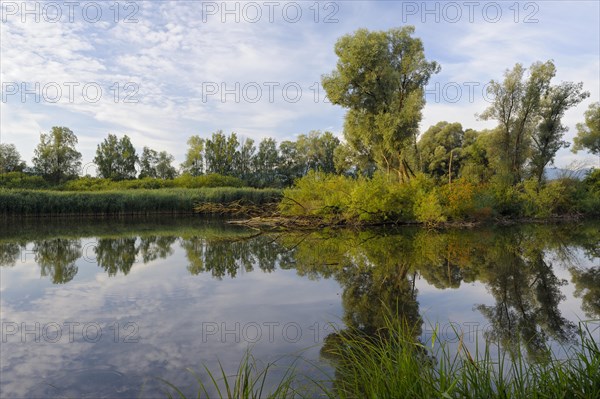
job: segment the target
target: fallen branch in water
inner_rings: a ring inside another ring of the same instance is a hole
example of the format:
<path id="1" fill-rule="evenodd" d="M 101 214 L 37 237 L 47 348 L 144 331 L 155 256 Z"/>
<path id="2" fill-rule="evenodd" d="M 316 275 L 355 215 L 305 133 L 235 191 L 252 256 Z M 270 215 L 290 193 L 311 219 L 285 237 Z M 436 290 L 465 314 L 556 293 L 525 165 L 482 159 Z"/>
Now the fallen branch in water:
<path id="1" fill-rule="evenodd" d="M 253 217 L 260 216 L 273 215 L 278 213 L 278 203 L 270 203 L 258 205 L 251 203 L 246 203 L 239 200 L 228 203 L 199 203 L 194 206 L 194 210 L 196 213 L 207 214 L 214 214 L 234 216 L 248 216 Z"/>

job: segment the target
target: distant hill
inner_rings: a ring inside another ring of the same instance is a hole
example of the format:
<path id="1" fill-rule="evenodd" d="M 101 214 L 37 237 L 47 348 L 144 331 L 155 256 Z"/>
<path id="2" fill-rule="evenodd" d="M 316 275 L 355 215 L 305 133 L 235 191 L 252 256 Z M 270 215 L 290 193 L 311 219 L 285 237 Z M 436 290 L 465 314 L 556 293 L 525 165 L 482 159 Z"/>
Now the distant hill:
<path id="1" fill-rule="evenodd" d="M 564 177 L 570 177 L 575 178 L 581 180 L 593 169 L 591 168 L 586 168 L 582 169 L 574 170 L 559 168 L 546 168 L 545 171 L 546 178 L 549 180 L 553 180 Z"/>

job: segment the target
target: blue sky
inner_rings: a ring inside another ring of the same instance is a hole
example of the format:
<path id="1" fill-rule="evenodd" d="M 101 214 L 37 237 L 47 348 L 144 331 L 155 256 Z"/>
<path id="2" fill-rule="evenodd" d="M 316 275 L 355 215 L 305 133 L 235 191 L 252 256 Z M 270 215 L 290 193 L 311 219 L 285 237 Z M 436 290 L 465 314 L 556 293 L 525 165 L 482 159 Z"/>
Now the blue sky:
<path id="1" fill-rule="evenodd" d="M 440 63 L 443 69 L 429 83 L 420 131 L 442 120 L 461 122 L 465 128 L 492 128 L 495 123 L 479 121 L 474 114 L 482 112 L 489 103 L 484 94 L 484 85 L 518 62 L 528 66 L 534 61 L 553 59 L 558 69 L 554 82 L 581 81 L 592 96 L 565 115 L 564 122 L 570 129 L 566 137 L 570 142 L 588 104 L 600 100 L 600 4 L 596 1 L 489 2 L 355 1 L 271 1 L 241 2 L 162 1 L 28 2 L 2 0 L 0 74 L 2 85 L 0 142 L 14 143 L 29 164 L 40 133 L 49 131 L 52 126 L 69 126 L 78 136 L 84 165 L 92 162 L 97 144 L 110 133 L 129 135 L 139 151 L 145 145 L 174 154 L 177 164 L 183 161 L 187 138 L 195 133 L 207 137 L 218 129 L 259 140 L 269 136 L 281 141 L 312 130 L 329 130 L 342 137 L 343 109 L 328 103 L 319 84 L 321 75 L 335 69 L 334 45 L 338 37 L 361 28 L 377 30 L 413 24 L 424 44 L 427 57 Z M 593 155 L 560 150 L 555 164 L 565 166 L 576 160 L 595 162 Z M 93 165 L 84 172 L 93 174 Z"/>

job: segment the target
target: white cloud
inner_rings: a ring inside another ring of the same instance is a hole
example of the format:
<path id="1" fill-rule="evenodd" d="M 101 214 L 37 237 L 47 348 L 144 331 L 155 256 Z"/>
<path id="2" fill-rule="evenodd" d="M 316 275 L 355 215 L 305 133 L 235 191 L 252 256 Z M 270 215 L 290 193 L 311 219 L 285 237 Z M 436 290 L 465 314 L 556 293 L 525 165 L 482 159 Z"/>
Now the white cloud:
<path id="1" fill-rule="evenodd" d="M 91 161 L 97 144 L 110 132 L 130 135 L 138 149 L 145 145 L 172 152 L 180 162 L 185 152 L 183 144 L 191 134 L 207 134 L 218 129 L 259 139 L 270 135 L 280 140 L 314 129 L 341 130 L 343 112 L 337 107 L 314 101 L 313 95 L 322 74 L 330 72 L 335 66 L 334 43 L 338 37 L 362 27 L 384 29 L 409 23 L 416 24 L 416 35 L 423 39 L 428 58 L 440 61 L 443 72 L 432 79 L 433 84 L 476 82 L 482 86 L 491 79 L 500 79 L 504 70 L 519 62 L 527 65 L 536 60 L 555 59 L 559 74 L 556 79 L 582 81 L 597 102 L 599 81 L 598 3 L 580 1 L 567 3 L 552 2 L 537 3 L 536 23 L 522 23 L 531 10 L 522 3 L 517 24 L 511 4 L 503 3 L 503 17 L 498 23 L 487 23 L 477 8 L 473 24 L 468 21 L 466 8 L 458 23 L 436 22 L 430 14 L 422 24 L 421 15 L 407 16 L 404 2 L 338 2 L 337 23 L 326 24 L 322 21 L 331 10 L 321 3 L 317 24 L 312 4 L 300 3 L 303 13 L 300 22 L 290 24 L 281 15 L 284 2 L 275 10 L 273 23 L 269 22 L 266 8 L 259 23 L 246 22 L 250 15 L 242 15 L 238 24 L 230 14 L 226 23 L 221 22 L 222 14 L 202 16 L 202 4 L 191 2 L 139 2 L 134 24 L 122 21 L 131 10 L 121 10 L 119 23 L 112 21 L 113 13 L 104 2 L 104 20 L 93 25 L 76 13 L 74 23 L 23 22 L 17 17 L 10 17 L 2 24 L 1 77 L 3 82 L 56 83 L 73 82 L 86 83 L 97 82 L 103 90 L 103 96 L 96 104 L 86 101 L 78 86 L 73 102 L 63 97 L 57 104 L 35 103 L 29 95 L 23 105 L 18 94 L 2 103 L 2 140 L 16 143 L 23 156 L 29 160 L 40 130 L 46 131 L 55 125 L 67 125 L 79 134 L 84 163 Z M 487 105 L 478 92 L 473 102 L 430 101 L 424 111 L 423 130 L 440 120 L 457 120 L 470 127 L 488 126 L 473 116 Z M 221 92 L 221 83 L 230 89 L 254 82 L 263 88 L 262 98 L 256 104 L 246 100 L 240 91 L 240 102 Z M 281 87 L 293 81 L 303 88 L 301 100 L 293 104 L 282 96 Z M 571 129 L 566 138 L 571 138 L 584 110 L 583 105 L 566 114 L 565 121 Z M 130 81 L 139 87 L 136 104 L 123 104 L 124 86 Z M 220 92 L 203 98 L 207 83 L 216 83 Z M 272 102 L 265 82 L 278 82 Z M 115 102 L 114 83 L 119 84 L 120 96 Z M 557 164 L 563 164 L 570 156 L 560 154 Z M 238 3 L 240 11 L 248 3 Z"/>

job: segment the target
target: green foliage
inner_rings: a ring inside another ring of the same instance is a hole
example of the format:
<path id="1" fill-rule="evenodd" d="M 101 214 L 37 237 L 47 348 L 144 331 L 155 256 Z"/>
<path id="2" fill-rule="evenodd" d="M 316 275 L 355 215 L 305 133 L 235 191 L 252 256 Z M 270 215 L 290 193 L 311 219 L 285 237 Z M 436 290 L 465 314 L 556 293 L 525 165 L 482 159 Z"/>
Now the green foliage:
<path id="1" fill-rule="evenodd" d="M 420 138 L 418 143 L 419 161 L 423 171 L 446 182 L 448 181 L 449 168 L 454 179 L 457 175 L 461 165 L 461 147 L 463 146 L 464 134 L 461 123 L 456 123 L 441 122 L 429 128 Z"/>
<path id="2" fill-rule="evenodd" d="M 304 174 L 309 170 L 320 171 L 326 173 L 335 173 L 334 152 L 340 143 L 339 139 L 330 132 L 312 131 L 306 135 L 302 134 L 297 139 L 296 144 L 298 157 L 300 158 L 296 161 L 305 167 Z"/>
<path id="3" fill-rule="evenodd" d="M 197 398 L 211 398 L 262 399 L 284 399 L 297 397 L 297 389 L 293 386 L 297 378 L 294 365 L 290 366 L 284 371 L 282 378 L 275 383 L 273 389 L 269 390 L 267 381 L 271 379 L 277 363 L 269 363 L 263 366 L 248 350 L 241 360 L 235 373 L 231 375 L 226 372 L 220 362 L 218 371 L 212 371 L 205 365 L 205 370 L 207 374 L 208 385 L 192 370 L 188 370 L 194 377 L 199 384 Z M 185 395 L 178 387 L 166 380 L 160 379 L 169 389 L 166 393 L 167 398 L 179 397 L 185 399 Z"/>
<path id="4" fill-rule="evenodd" d="M 346 177 L 326 174 L 318 172 L 310 171 L 306 176 L 298 180 L 293 188 L 288 188 L 283 191 L 283 199 L 280 204 L 280 210 L 283 214 L 293 216 L 319 216 L 331 220 L 334 218 L 345 218 L 351 198 L 351 191 L 354 185 L 353 180 Z"/>
<path id="5" fill-rule="evenodd" d="M 81 154 L 75 149 L 75 145 L 79 142 L 76 136 L 68 127 L 53 127 L 50 133 L 46 134 L 40 134 L 40 142 L 34 152 L 33 164 L 36 172 L 55 184 L 74 178 L 78 175 L 81 165 Z"/>
<path id="6" fill-rule="evenodd" d="M 98 173 L 101 177 L 113 180 L 135 179 L 136 175 L 136 170 L 135 166 L 138 161 L 135 149 L 132 144 L 127 134 L 119 140 L 116 135 L 110 134 L 102 143 L 97 146 L 96 155 L 93 162 L 98 166 Z"/>
<path id="7" fill-rule="evenodd" d="M 460 220 L 477 219 L 478 214 L 478 199 L 481 190 L 481 186 L 478 186 L 466 180 L 462 179 L 449 184 L 442 186 L 441 191 L 442 200 L 444 208 L 444 214 L 452 220 Z"/>
<path id="8" fill-rule="evenodd" d="M 565 361 L 556 357 L 545 363 L 530 363 L 520 351 L 513 355 L 492 341 L 486 341 L 483 350 L 472 353 L 461 344 L 456 352 L 452 352 L 447 344 L 438 334 L 439 327 L 435 325 L 433 337 L 422 343 L 414 339 L 414 327 L 403 320 L 387 317 L 384 325 L 375 336 L 366 334 L 355 328 L 344 331 L 336 331 L 335 336 L 329 338 L 332 343 L 328 349 L 336 367 L 336 378 L 332 380 L 335 388 L 328 397 L 347 398 L 391 398 L 400 396 L 410 398 L 533 398 L 568 397 L 593 398 L 600 394 L 600 350 L 589 327 L 583 324 L 580 329 L 581 342 L 575 352 Z M 455 331 L 454 341 L 462 342 L 463 336 L 459 331 Z"/>
<path id="9" fill-rule="evenodd" d="M 402 28 L 373 32 L 363 29 L 357 30 L 354 34 L 341 37 L 335 45 L 335 51 L 338 58 L 337 68 L 331 74 L 323 76 L 322 84 L 331 102 L 349 109 L 345 118 L 344 135 L 348 144 L 359 154 L 366 154 L 368 158 L 375 161 L 381 170 L 402 174 L 406 173 L 405 156 L 403 152 L 415 142 L 424 102 L 424 88 L 427 84 L 431 75 L 439 71 L 438 63 L 426 61 L 421 39 L 412 37 L 415 27 L 407 26 Z"/>
<path id="10" fill-rule="evenodd" d="M 545 218 L 579 214 L 599 214 L 600 190 L 588 188 L 592 184 L 596 184 L 594 177 L 589 177 L 590 183 L 581 182 L 574 179 L 563 179 L 540 184 L 535 177 L 515 186 L 496 180 L 483 184 L 475 184 L 467 179 L 460 179 L 442 186 L 436 186 L 434 179 L 420 173 L 408 182 L 400 182 L 385 173 L 377 173 L 371 178 L 361 177 L 355 178 L 310 172 L 307 176 L 299 179 L 293 187 L 284 190 L 284 198 L 280 206 L 282 215 L 314 217 L 330 223 L 367 224 L 420 222 L 431 226 L 448 221 L 486 221 L 495 216 L 510 217 Z"/>
<path id="11" fill-rule="evenodd" d="M 276 139 L 268 138 L 264 138 L 259 144 L 258 152 L 257 153 L 253 160 L 254 166 L 254 175 L 252 178 L 252 185 L 259 187 L 264 187 L 277 185 L 278 181 L 276 173 L 279 161 L 279 156 Z"/>
<path id="12" fill-rule="evenodd" d="M 21 172 L 26 168 L 25 162 L 21 160 L 21 157 L 14 144 L 0 143 L 0 174 L 12 172 Z"/>
<path id="13" fill-rule="evenodd" d="M 165 151 L 158 152 L 145 146 L 144 146 L 142 155 L 139 160 L 140 168 L 139 178 L 144 178 L 173 179 L 177 174 L 177 170 L 172 165 L 174 158 L 173 156 Z"/>
<path id="14" fill-rule="evenodd" d="M 0 214 L 5 215 L 112 215 L 166 213 L 192 213 L 195 203 L 226 203 L 243 200 L 255 204 L 271 203 L 279 198 L 279 191 L 272 189 L 264 189 L 222 187 L 218 188 L 183 189 L 178 188 L 155 190 L 140 189 L 130 190 L 99 191 L 95 192 L 15 190 L 0 189 Z"/>
<path id="15" fill-rule="evenodd" d="M 585 149 L 594 154 L 600 157 L 600 102 L 597 102 L 590 105 L 588 109 L 585 113 L 585 123 L 577 123 L 577 135 L 574 140 L 574 145 L 572 149 L 575 152 Z"/>
<path id="16" fill-rule="evenodd" d="M 231 133 L 231 135 L 227 136 L 220 130 L 212 134 L 211 138 L 206 140 L 205 145 L 205 152 L 204 157 L 206 164 L 206 173 L 215 173 L 225 175 L 233 175 L 233 170 L 234 162 L 236 155 L 236 151 L 239 144 L 236 133 Z"/>
<path id="17" fill-rule="evenodd" d="M 557 86 L 551 86 L 550 82 L 557 72 L 552 61 L 532 63 L 526 76 L 526 68 L 517 63 L 514 68 L 506 71 L 502 82 L 491 80 L 488 90 L 495 100 L 480 116 L 484 119 L 495 119 L 499 124 L 494 132 L 497 154 L 493 159 L 496 169 L 501 173 L 508 176 L 511 184 L 518 184 L 525 176 L 524 166 L 530 161 L 533 173 L 538 181 L 542 180 L 544 167 L 553 160 L 557 150 L 567 145 L 561 140 L 566 129 L 560 122 L 565 111 L 585 99 L 590 94 L 582 91 L 582 83 L 565 82 Z"/>
<path id="18" fill-rule="evenodd" d="M 204 155 L 203 157 L 204 150 L 205 140 L 199 136 L 195 135 L 190 137 L 187 142 L 188 146 L 185 161 L 181 165 L 183 171 L 192 175 L 192 176 L 196 176 L 201 175 L 204 171 Z"/>
<path id="19" fill-rule="evenodd" d="M 459 173 L 459 177 L 475 184 L 486 183 L 492 178 L 493 171 L 490 166 L 492 157 L 488 152 L 489 149 L 491 153 L 494 147 L 493 132 L 485 130 L 480 132 L 470 129 L 466 129 L 464 136 L 463 146 L 461 149 L 461 167 Z"/>
<path id="20" fill-rule="evenodd" d="M 444 209 L 440 203 L 440 199 L 437 191 L 435 188 L 433 191 L 427 192 L 420 190 L 417 193 L 417 197 L 415 203 L 415 208 L 414 213 L 417 221 L 424 223 L 427 225 L 435 225 L 439 223 L 444 222 L 447 220 L 444 214 Z"/>
<path id="21" fill-rule="evenodd" d="M 184 174 L 175 178 L 173 181 L 175 187 L 188 188 L 217 187 L 241 187 L 245 186 L 244 182 L 240 179 L 232 176 L 227 176 L 216 174 L 209 174 L 197 176 L 193 176 L 189 174 Z"/>
<path id="22" fill-rule="evenodd" d="M 225 176 L 214 174 L 195 176 L 188 174 L 184 174 L 173 179 L 165 179 L 148 177 L 139 179 L 122 181 L 112 181 L 108 179 L 85 177 L 73 180 L 66 183 L 61 187 L 56 187 L 66 191 L 96 191 L 117 190 L 140 189 L 182 188 L 224 187 L 243 187 L 245 183 L 241 180 L 231 176 Z M 36 188 L 34 187 L 18 187 L 21 188 Z"/>
<path id="23" fill-rule="evenodd" d="M 583 196 L 580 200 L 581 213 L 582 212 L 587 214 L 600 215 L 600 169 L 596 169 L 589 173 L 586 177 L 583 183 L 585 188 L 585 192 Z"/>
<path id="24" fill-rule="evenodd" d="M 521 194 L 521 199 L 523 215 L 527 217 L 531 217 L 546 218 L 555 215 L 560 201 L 564 194 L 566 188 L 559 182 L 553 182 L 542 186 L 535 177 L 522 183 L 523 190 Z"/>
<path id="25" fill-rule="evenodd" d="M 392 183 L 389 177 L 382 173 L 376 173 L 372 179 L 362 177 L 358 179 L 352 192 L 352 197 L 350 211 L 350 217 L 357 218 L 358 221 L 369 223 L 400 222 L 407 222 L 414 219 L 413 209 L 414 203 L 414 197 L 411 185 L 406 184 Z"/>
<path id="26" fill-rule="evenodd" d="M 532 133 L 532 143 L 530 164 L 532 169 L 532 175 L 537 178 L 538 182 L 542 181 L 544 177 L 544 170 L 547 165 L 553 163 L 556 152 L 563 147 L 568 147 L 569 143 L 562 139 L 568 128 L 562 125 L 561 120 L 566 110 L 575 106 L 589 96 L 589 92 L 582 92 L 583 83 L 564 82 L 557 86 L 550 87 L 541 100 L 539 115 L 540 121 Z"/>
<path id="27" fill-rule="evenodd" d="M 280 206 L 280 210 L 284 215 L 318 217 L 328 221 L 353 224 L 370 223 L 390 223 L 409 222 L 415 220 L 415 198 L 420 199 L 427 196 L 434 188 L 433 181 L 421 174 L 409 182 L 399 182 L 385 173 L 376 173 L 373 178 L 360 177 L 356 179 L 350 177 L 310 172 L 306 176 L 298 180 L 293 188 L 284 190 L 284 198 Z M 436 219 L 430 214 L 422 213 L 424 223 Z"/>
<path id="28" fill-rule="evenodd" d="M 20 172 L 12 172 L 8 173 L 0 174 L 0 188 L 11 189 L 19 188 L 28 189 L 42 189 L 50 187 L 50 183 L 40 176 L 31 175 Z"/>

